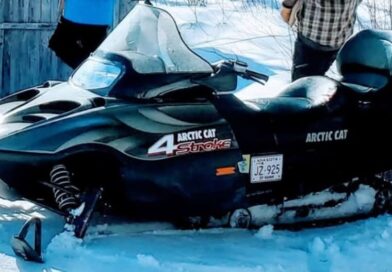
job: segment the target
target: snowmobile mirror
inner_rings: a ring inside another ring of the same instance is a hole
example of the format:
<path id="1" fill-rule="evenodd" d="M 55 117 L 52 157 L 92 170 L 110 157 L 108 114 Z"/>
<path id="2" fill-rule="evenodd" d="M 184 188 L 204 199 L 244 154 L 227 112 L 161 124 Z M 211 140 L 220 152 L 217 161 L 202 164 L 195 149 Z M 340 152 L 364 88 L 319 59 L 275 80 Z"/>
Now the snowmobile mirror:
<path id="1" fill-rule="evenodd" d="M 11 245 L 13 250 L 16 255 L 23 258 L 27 261 L 31 261 L 41 263 L 43 263 L 43 259 L 41 253 L 41 234 L 42 224 L 40 218 L 33 217 L 26 222 L 23 226 L 19 234 L 11 239 Z M 26 237 L 28 233 L 29 229 L 35 223 L 35 245 L 33 249 L 30 244 L 26 241 Z"/>

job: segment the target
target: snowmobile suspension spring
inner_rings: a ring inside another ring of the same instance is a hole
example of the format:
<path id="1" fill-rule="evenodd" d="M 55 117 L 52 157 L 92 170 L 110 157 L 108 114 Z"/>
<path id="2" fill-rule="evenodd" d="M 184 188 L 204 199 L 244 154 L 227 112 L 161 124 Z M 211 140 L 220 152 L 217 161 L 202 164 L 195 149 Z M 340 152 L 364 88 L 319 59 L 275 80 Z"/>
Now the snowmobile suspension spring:
<path id="1" fill-rule="evenodd" d="M 73 192 L 78 195 L 79 189 L 71 183 L 71 177 L 70 173 L 64 165 L 60 164 L 53 167 L 50 173 L 50 177 L 51 183 L 56 185 L 66 190 L 62 190 L 57 188 L 53 188 L 54 197 L 56 202 L 61 210 L 67 211 L 67 210 L 75 208 L 79 204 L 75 195 L 70 194 L 69 192 Z"/>

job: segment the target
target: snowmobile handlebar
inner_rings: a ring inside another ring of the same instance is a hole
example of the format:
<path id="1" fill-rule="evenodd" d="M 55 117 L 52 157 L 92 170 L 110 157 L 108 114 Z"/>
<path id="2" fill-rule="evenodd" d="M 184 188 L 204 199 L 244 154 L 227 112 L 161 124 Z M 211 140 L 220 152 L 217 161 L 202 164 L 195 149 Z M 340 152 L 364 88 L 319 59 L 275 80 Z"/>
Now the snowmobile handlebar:
<path id="1" fill-rule="evenodd" d="M 263 85 L 268 81 L 269 77 L 270 76 L 251 70 L 248 69 L 248 64 L 242 61 L 237 60 L 233 61 L 228 60 L 230 61 L 225 60 L 220 62 L 215 65 L 216 70 L 221 70 L 223 67 L 235 73 L 245 79 L 248 79 L 253 80 Z"/>

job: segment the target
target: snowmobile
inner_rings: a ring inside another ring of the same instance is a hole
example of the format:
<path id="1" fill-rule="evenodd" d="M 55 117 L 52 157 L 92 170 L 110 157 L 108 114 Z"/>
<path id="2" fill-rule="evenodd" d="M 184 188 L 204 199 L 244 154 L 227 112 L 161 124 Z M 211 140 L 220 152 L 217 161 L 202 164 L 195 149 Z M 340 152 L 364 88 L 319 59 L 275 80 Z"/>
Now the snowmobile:
<path id="1" fill-rule="evenodd" d="M 338 54 L 337 65 L 342 79 L 337 80 L 322 76 L 305 77 L 290 84 L 274 97 L 263 96 L 262 87 L 258 98 L 245 100 L 235 96 L 238 79 L 244 79 L 263 84 L 269 79 L 267 75 L 250 70 L 246 63 L 236 60 L 225 60 L 215 63 L 209 63 L 190 49 L 183 40 L 172 16 L 165 10 L 139 3 L 101 45 L 71 76 L 67 82 L 48 81 L 42 85 L 17 92 L 0 100 L 0 178 L 23 197 L 63 214 L 77 237 L 83 237 L 94 212 L 125 215 L 136 220 L 170 220 L 184 227 L 200 227 L 221 226 L 249 228 L 270 224 L 278 225 L 320 222 L 390 211 L 392 190 L 389 172 L 392 167 L 392 133 L 388 125 L 392 120 L 392 31 L 365 30 L 358 33 L 347 42 Z M 40 239 L 41 229 L 39 220 L 35 219 L 26 224 L 21 233 L 13 239 L 13 246 L 16 253 L 30 260 L 40 261 L 40 243 L 34 249 L 24 240 L 29 226 L 37 224 L 36 239 Z"/>

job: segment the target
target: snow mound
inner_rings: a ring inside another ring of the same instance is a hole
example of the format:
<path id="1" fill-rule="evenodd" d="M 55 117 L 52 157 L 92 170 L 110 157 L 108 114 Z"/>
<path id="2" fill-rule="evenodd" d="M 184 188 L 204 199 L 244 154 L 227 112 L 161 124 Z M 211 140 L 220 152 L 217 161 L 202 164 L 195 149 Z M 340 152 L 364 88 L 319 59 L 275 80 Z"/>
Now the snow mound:
<path id="1" fill-rule="evenodd" d="M 148 255 L 138 254 L 137 257 L 138 262 L 143 266 L 157 268 L 161 267 L 160 266 L 160 264 L 158 260 L 152 256 Z"/>
<path id="2" fill-rule="evenodd" d="M 271 239 L 273 234 L 274 228 L 272 225 L 268 225 L 261 227 L 257 233 L 256 232 L 255 236 L 262 239 Z"/>
<path id="3" fill-rule="evenodd" d="M 47 248 L 47 253 L 49 254 L 53 254 L 69 256 L 73 256 L 76 252 L 81 251 L 82 247 L 83 240 L 79 239 L 74 236 L 72 232 L 65 231 L 54 237 L 50 243 Z"/>

